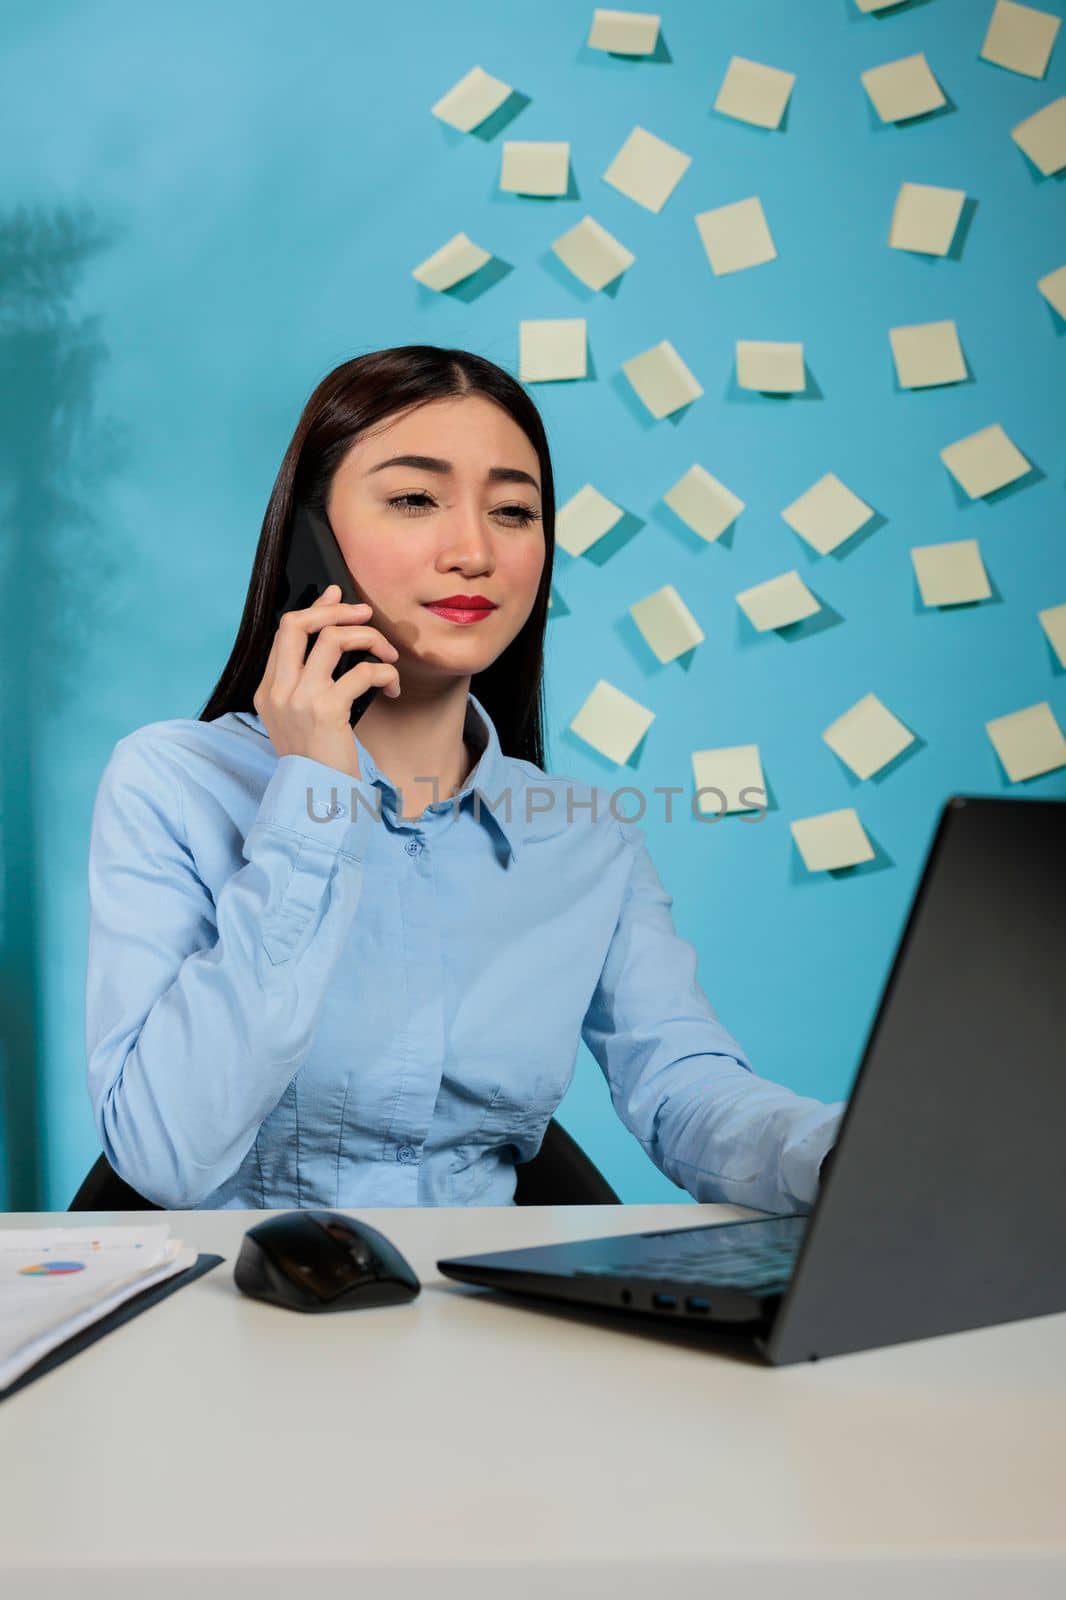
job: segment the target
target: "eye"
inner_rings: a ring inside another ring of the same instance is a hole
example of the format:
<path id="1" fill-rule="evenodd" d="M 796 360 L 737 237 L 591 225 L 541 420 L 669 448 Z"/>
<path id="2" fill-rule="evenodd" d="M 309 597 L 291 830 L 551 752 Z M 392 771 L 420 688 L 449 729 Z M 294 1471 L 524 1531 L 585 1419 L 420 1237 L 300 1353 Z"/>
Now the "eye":
<path id="1" fill-rule="evenodd" d="M 387 501 L 388 506 L 400 509 L 405 515 L 418 515 L 430 508 L 433 502 L 425 491 L 416 491 L 392 498 Z M 527 526 L 540 520 L 540 514 L 525 505 L 517 504 L 498 508 L 494 514 L 505 518 L 508 526 Z M 416 505 L 416 501 L 430 503 Z"/>

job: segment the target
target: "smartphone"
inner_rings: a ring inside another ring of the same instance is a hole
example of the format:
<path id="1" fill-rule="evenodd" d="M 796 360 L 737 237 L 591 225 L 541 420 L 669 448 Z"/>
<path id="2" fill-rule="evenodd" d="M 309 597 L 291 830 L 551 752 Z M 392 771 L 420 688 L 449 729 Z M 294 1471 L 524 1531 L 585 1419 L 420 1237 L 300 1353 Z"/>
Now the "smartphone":
<path id="1" fill-rule="evenodd" d="M 340 587 L 340 602 L 355 603 L 359 600 L 351 576 L 325 511 L 297 502 L 293 517 L 278 604 L 275 613 L 275 630 L 286 611 L 309 608 L 332 582 Z M 335 680 L 361 662 L 382 660 L 375 652 L 354 650 L 343 652 L 331 676 Z M 352 702 L 349 721 L 353 728 L 383 686 L 374 684 Z M 305 662 L 318 636 L 315 632 L 308 637 Z"/>

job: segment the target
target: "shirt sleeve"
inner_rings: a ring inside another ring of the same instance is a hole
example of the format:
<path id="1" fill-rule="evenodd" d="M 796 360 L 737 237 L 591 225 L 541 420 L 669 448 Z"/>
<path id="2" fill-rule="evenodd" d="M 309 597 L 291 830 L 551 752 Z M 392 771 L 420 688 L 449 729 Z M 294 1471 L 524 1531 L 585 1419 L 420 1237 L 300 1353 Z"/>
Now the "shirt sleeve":
<path id="1" fill-rule="evenodd" d="M 310 1048 L 320 1008 L 361 898 L 365 841 L 375 790 L 324 764 L 295 754 L 279 758 L 243 846 L 244 865 L 224 884 L 216 900 L 199 876 L 185 835 L 181 790 L 173 758 L 159 742 L 135 733 L 118 742 L 101 779 L 93 809 L 88 868 L 89 913 L 85 1013 L 88 1088 L 102 1149 L 114 1170 L 145 1197 L 166 1208 L 194 1208 L 236 1170 Z M 346 785 L 368 798 L 349 822 Z"/>
<path id="2" fill-rule="evenodd" d="M 617 1114 L 659 1169 L 699 1202 L 729 1202 L 778 1214 L 810 1211 L 817 1194 L 820 1163 L 834 1141 L 847 1102 L 823 1103 L 756 1075 L 740 1045 L 721 1024 L 698 981 L 696 950 L 673 928 L 671 896 L 664 889 L 639 828 L 633 823 L 617 822 L 630 854 L 629 875 L 622 906 L 600 977 L 582 1025 L 582 1037 L 604 1073 Z"/>

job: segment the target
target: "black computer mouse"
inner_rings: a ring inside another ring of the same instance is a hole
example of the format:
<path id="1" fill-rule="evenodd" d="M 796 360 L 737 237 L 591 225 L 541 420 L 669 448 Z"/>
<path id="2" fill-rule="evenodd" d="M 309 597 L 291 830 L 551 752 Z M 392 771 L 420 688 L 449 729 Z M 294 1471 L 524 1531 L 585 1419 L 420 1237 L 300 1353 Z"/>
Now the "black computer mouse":
<path id="1" fill-rule="evenodd" d="M 233 1273 L 237 1286 L 248 1295 L 290 1309 L 309 1312 L 356 1310 L 411 1301 L 418 1295 L 421 1283 L 405 1258 L 385 1236 L 366 1223 L 337 1212 L 325 1210 L 298 1210 L 271 1217 L 247 1230 Z"/>

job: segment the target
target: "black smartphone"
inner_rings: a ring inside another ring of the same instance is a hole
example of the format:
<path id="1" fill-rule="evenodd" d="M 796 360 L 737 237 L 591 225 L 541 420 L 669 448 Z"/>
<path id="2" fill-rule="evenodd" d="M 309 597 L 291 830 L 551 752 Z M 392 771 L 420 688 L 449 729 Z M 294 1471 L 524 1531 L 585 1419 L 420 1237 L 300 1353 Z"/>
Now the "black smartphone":
<path id="1" fill-rule="evenodd" d="M 340 587 L 339 601 L 351 604 L 359 601 L 348 569 L 325 511 L 297 502 L 294 512 L 275 617 L 275 630 L 288 610 L 305 609 L 314 603 L 332 582 Z M 352 651 L 343 652 L 331 676 L 335 680 L 361 662 L 382 660 L 374 651 Z M 353 728 L 383 686 L 374 684 L 352 702 L 349 721 Z M 305 656 L 306 660 L 318 636 L 316 632 L 309 635 Z"/>

